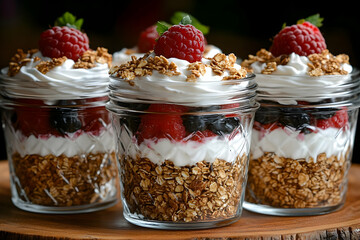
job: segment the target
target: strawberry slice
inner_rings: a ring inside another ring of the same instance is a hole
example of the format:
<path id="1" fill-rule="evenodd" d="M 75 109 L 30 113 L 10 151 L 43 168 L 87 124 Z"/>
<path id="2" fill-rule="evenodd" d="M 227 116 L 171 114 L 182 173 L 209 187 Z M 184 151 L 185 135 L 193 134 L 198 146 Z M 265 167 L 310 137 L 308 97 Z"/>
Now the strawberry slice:
<path id="1" fill-rule="evenodd" d="M 184 112 L 186 108 L 182 106 L 167 104 L 153 104 L 149 106 L 147 111 L 152 112 L 141 116 L 141 122 L 137 134 L 137 138 L 139 143 L 143 142 L 145 138 L 146 139 L 153 139 L 155 140 L 163 138 L 167 138 L 174 141 L 180 141 L 184 139 L 186 135 L 185 128 L 182 121 L 181 114 L 176 114 Z"/>
<path id="2" fill-rule="evenodd" d="M 50 111 L 46 104 L 42 100 L 22 99 L 18 99 L 16 102 L 20 105 L 15 107 L 16 119 L 13 123 L 14 128 L 22 132 L 22 134 L 28 137 L 33 134 L 36 137 L 48 137 L 52 135 L 57 135 L 55 136 L 61 135 L 50 126 L 50 117 L 49 113 Z"/>
<path id="3" fill-rule="evenodd" d="M 326 119 L 318 119 L 316 123 L 316 126 L 321 129 L 326 129 L 331 127 L 336 128 L 342 128 L 346 126 L 348 122 L 348 116 L 347 109 L 348 108 L 344 107 L 342 109 L 337 111 L 333 117 Z"/>

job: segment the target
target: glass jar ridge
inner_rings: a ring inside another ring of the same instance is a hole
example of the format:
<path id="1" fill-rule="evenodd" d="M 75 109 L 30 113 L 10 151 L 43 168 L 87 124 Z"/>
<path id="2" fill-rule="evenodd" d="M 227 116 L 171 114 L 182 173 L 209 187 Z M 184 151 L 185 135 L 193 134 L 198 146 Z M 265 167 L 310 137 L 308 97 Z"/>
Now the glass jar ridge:
<path id="1" fill-rule="evenodd" d="M 264 214 L 290 216 L 315 215 L 332 212 L 342 207 L 346 198 L 348 170 L 350 168 L 358 114 L 360 86 L 359 71 L 355 71 L 339 80 L 337 86 L 328 86 L 323 82 L 319 83 L 317 88 L 302 85 L 295 89 L 289 89 L 288 85 L 279 88 L 259 85 L 258 99 L 261 105 L 256 113 L 253 127 L 251 147 L 251 158 L 249 162 L 249 172 L 244 207 L 248 210 Z M 296 83 L 291 76 L 272 76 L 268 78 L 280 78 Z"/>
<path id="2" fill-rule="evenodd" d="M 254 114 L 259 104 L 255 101 L 256 91 L 256 84 L 252 78 L 239 80 L 232 84 L 244 83 L 240 90 L 238 89 L 230 96 L 223 92 L 217 92 L 217 98 L 204 98 L 199 101 L 200 95 L 190 99 L 181 99 L 171 98 L 167 99 L 163 96 L 140 94 L 110 84 L 110 101 L 105 105 L 112 114 L 114 127 L 117 137 L 117 147 L 116 152 L 120 171 L 121 197 L 124 208 L 123 213 L 125 218 L 130 222 L 140 226 L 163 229 L 197 229 L 224 226 L 237 221 L 241 215 L 247 174 L 251 129 Z M 195 84 L 185 82 L 176 85 Z M 218 85 L 227 83 L 211 82 Z"/>
<path id="3" fill-rule="evenodd" d="M 1 104 L 3 125 L 10 171 L 12 202 L 19 208 L 30 212 L 60 214 L 91 212 L 107 208 L 115 204 L 118 200 L 117 196 L 118 190 L 117 174 L 113 138 L 114 137 L 109 114 L 104 105 L 108 98 L 107 96 L 96 98 L 49 101 L 34 99 L 16 99 L 3 96 Z"/>

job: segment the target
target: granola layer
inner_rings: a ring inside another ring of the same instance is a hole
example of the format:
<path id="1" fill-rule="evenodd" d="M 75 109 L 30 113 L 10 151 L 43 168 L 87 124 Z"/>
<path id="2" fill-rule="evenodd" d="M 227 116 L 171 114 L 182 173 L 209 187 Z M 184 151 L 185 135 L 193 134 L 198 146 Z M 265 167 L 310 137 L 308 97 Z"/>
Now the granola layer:
<path id="1" fill-rule="evenodd" d="M 128 156 L 123 155 L 119 158 L 121 173 L 120 171 L 122 193 L 123 201 L 126 202 L 127 209 L 131 214 L 135 214 L 145 219 L 153 220 L 179 222 L 186 222 L 216 220 L 226 219 L 234 217 L 239 213 L 240 202 L 244 187 L 245 187 L 247 159 L 246 155 L 238 156 L 233 163 L 218 159 L 212 163 L 201 161 L 194 165 L 178 167 L 168 160 L 160 165 L 155 164 L 146 158 L 140 158 L 134 159 Z"/>
<path id="2" fill-rule="evenodd" d="M 17 194 L 21 200 L 34 204 L 45 206 L 68 207 L 89 204 L 93 204 L 111 200 L 116 197 L 117 187 L 117 172 L 114 152 L 110 153 L 103 153 L 77 155 L 68 158 L 66 155 L 55 156 L 51 154 L 45 156 L 41 156 L 36 154 L 21 156 L 17 153 L 12 154 L 12 163 L 15 174 L 14 179 L 17 189 Z"/>
<path id="3" fill-rule="evenodd" d="M 249 169 L 246 193 L 245 198 L 247 202 L 261 204 L 279 208 L 309 208 L 335 206 L 342 203 L 346 191 L 347 177 L 348 169 L 350 165 L 348 158 L 349 150 L 338 156 L 334 155 L 327 157 L 325 153 L 318 154 L 316 161 L 310 157 L 310 162 L 303 159 L 294 159 L 282 157 L 268 151 L 262 156 L 256 159 L 251 159 L 249 163 Z"/>

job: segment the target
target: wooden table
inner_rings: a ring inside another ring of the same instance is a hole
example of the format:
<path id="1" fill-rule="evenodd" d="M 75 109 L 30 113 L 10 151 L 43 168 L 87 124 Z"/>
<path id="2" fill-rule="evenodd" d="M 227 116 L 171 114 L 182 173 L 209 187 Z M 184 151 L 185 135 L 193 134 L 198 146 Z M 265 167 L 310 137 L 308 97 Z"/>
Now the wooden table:
<path id="1" fill-rule="evenodd" d="M 170 231 L 142 228 L 128 223 L 123 217 L 120 203 L 106 210 L 85 214 L 63 215 L 55 215 L 37 214 L 23 211 L 17 208 L 12 204 L 9 183 L 8 161 L 0 161 L 0 239 L 68 239 L 150 239 L 158 240 L 165 239 L 250 239 L 339 239 L 360 239 L 360 165 L 353 165 L 350 170 L 349 189 L 346 202 L 343 208 L 338 211 L 325 215 L 306 217 L 279 217 L 256 214 L 244 210 L 243 214 L 239 221 L 229 226 L 214 229 L 198 230 Z"/>

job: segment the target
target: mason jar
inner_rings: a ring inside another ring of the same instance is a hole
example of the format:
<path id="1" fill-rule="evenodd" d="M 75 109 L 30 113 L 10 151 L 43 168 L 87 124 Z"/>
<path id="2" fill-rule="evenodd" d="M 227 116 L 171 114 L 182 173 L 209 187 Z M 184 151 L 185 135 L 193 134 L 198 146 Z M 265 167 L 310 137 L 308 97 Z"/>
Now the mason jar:
<path id="1" fill-rule="evenodd" d="M 12 202 L 21 209 L 33 212 L 46 213 L 70 213 L 89 212 L 109 207 L 117 202 L 117 172 L 113 140 L 113 132 L 108 111 L 104 107 L 107 97 L 85 99 L 61 100 L 48 102 L 36 99 L 16 99 L 2 98 L 2 115 L 3 127 L 10 170 L 10 177 L 12 197 Z"/>
<path id="2" fill-rule="evenodd" d="M 244 208 L 248 210 L 264 214 L 289 216 L 314 215 L 329 213 L 341 208 L 345 202 L 347 189 L 348 173 L 351 163 L 358 113 L 360 84 L 359 71 L 355 70 L 347 75 L 330 75 L 318 77 L 290 76 L 256 74 L 259 80 L 258 99 L 261 105 L 256 114 L 253 128 L 251 144 L 251 158 L 249 164 L 249 171 Z"/>
<path id="3" fill-rule="evenodd" d="M 104 106 L 108 99 L 109 66 L 113 58 L 104 47 L 94 50 L 88 50 L 76 61 L 65 57 L 57 58 L 49 58 L 42 55 L 41 51 L 35 49 L 27 51 L 19 49 L 11 59 L 8 66 L 1 69 L 0 80 L 0 104 L 5 141 L 10 171 L 10 181 L 13 204 L 21 209 L 38 213 L 59 213 L 57 214 L 88 212 L 99 210 L 112 206 L 118 201 L 118 175 L 115 157 L 115 145 L 113 141 L 114 134 L 112 129 L 110 115 Z"/>
<path id="4" fill-rule="evenodd" d="M 192 82 L 186 81 L 181 70 L 185 60 L 170 59 L 181 73 L 176 76 L 165 76 L 155 71 L 150 75 L 136 78 L 131 82 L 112 73 L 110 83 L 110 100 L 105 107 L 112 113 L 113 124 L 116 134 L 116 153 L 119 164 L 120 186 L 124 217 L 131 223 L 145 227 L 165 229 L 192 229 L 218 227 L 230 224 L 238 220 L 241 214 L 247 175 L 247 170 L 253 117 L 258 105 L 255 99 L 257 85 L 253 74 L 248 74 L 245 78 L 221 81 L 222 76 L 210 75 L 211 69 L 206 67 L 210 74 L 205 78 L 200 78 Z"/>

